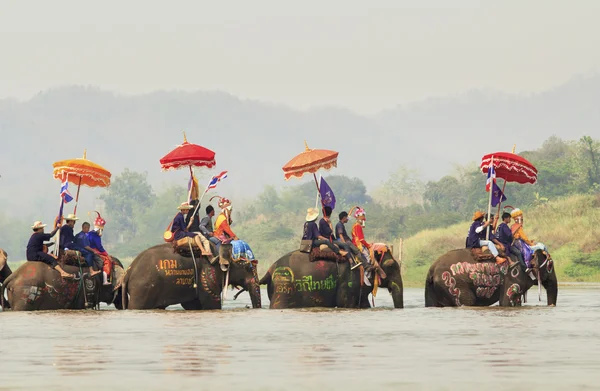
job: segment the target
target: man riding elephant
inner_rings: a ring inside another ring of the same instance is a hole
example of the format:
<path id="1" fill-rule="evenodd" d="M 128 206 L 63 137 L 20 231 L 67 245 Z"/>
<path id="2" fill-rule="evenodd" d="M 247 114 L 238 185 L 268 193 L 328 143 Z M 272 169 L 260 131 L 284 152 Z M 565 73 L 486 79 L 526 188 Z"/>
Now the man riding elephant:
<path id="1" fill-rule="evenodd" d="M 493 256 L 489 256 L 487 261 L 478 260 L 469 248 L 451 251 L 443 255 L 432 264 L 427 275 L 425 285 L 425 306 L 430 307 L 461 306 L 489 306 L 499 301 L 502 306 L 519 305 L 521 296 L 532 286 L 540 281 L 547 291 L 547 297 L 548 305 L 556 305 L 558 287 L 552 259 L 549 259 L 540 249 L 536 252 L 533 263 L 539 272 L 539 280 L 534 281 L 522 270 L 519 264 L 511 266 L 506 262 L 499 264 L 495 263 Z"/>
<path id="2" fill-rule="evenodd" d="M 148 249 L 139 254 L 128 269 L 124 279 L 122 291 L 123 309 L 164 309 L 171 305 L 181 304 L 184 309 L 194 310 L 209 309 L 221 309 L 222 305 L 221 294 L 225 287 L 225 281 L 234 286 L 240 286 L 249 292 L 252 302 L 253 308 L 261 308 L 260 288 L 256 271 L 256 263 L 245 259 L 234 260 L 232 255 L 232 244 L 224 244 L 220 246 L 219 256 L 228 259 L 230 265 L 226 274 L 216 263 L 212 263 L 209 257 L 197 254 L 193 258 L 185 246 L 174 250 L 170 244 L 162 244 Z"/>
<path id="3" fill-rule="evenodd" d="M 101 217 L 100 213 L 96 211 L 97 217 L 94 222 L 94 230 L 88 233 L 88 237 L 92 251 L 102 259 L 103 263 L 103 285 L 111 285 L 112 272 L 113 268 L 113 263 L 111 257 L 104 248 L 102 244 L 102 237 L 106 221 Z"/>
<path id="4" fill-rule="evenodd" d="M 332 243 L 328 238 L 322 235 L 316 222 L 319 215 L 318 209 L 314 208 L 308 208 L 303 229 L 303 233 L 302 240 L 310 241 L 311 248 L 317 248 L 322 245 L 326 245 L 332 252 L 336 254 L 345 256 L 347 252 L 341 252 L 339 248 Z"/>
<path id="5" fill-rule="evenodd" d="M 57 220 L 55 229 L 49 234 L 44 233 L 45 224 L 40 221 L 36 221 L 31 228 L 33 229 L 33 233 L 31 236 L 27 245 L 26 255 L 27 261 L 31 261 L 42 262 L 50 266 L 50 268 L 59 272 L 61 277 L 65 279 L 79 279 L 75 274 L 66 272 L 58 263 L 56 257 L 43 251 L 44 241 L 50 240 L 58 231 L 60 227 L 60 222 Z"/>
<path id="6" fill-rule="evenodd" d="M 208 256 L 212 256 L 209 243 L 205 240 L 197 233 L 193 232 L 189 232 L 186 223 L 186 216 L 193 207 L 188 202 L 184 202 L 177 208 L 179 211 L 172 223 L 171 232 L 173 233 L 175 241 L 181 241 L 182 239 L 191 238 L 200 250 L 202 255 Z"/>
<path id="7" fill-rule="evenodd" d="M 326 260 L 324 253 L 332 253 L 327 251 L 322 252 L 320 257 L 313 258 L 314 253 L 295 251 L 285 255 L 273 264 L 262 278 L 260 284 L 266 284 L 270 302 L 270 309 L 317 307 L 369 308 L 368 296 L 371 292 L 375 297 L 377 285 L 374 281 L 375 276 L 371 276 L 370 285 L 362 285 L 361 268 L 352 270 L 350 262 L 342 262 L 332 256 Z M 378 249 L 374 254 L 378 259 L 386 276 L 380 280 L 380 287 L 387 288 L 392 296 L 395 308 L 403 308 L 403 289 L 400 265 L 392 256 L 390 249 L 386 247 Z"/>
<path id="8" fill-rule="evenodd" d="M 86 236 L 88 244 L 87 249 L 84 243 L 83 247 L 74 234 L 74 228 L 75 224 L 78 219 L 74 214 L 70 214 L 64 218 L 65 224 L 60 229 L 60 250 L 65 251 L 71 250 L 80 252 L 80 253 L 84 258 L 88 267 L 88 272 L 92 277 L 101 272 L 93 269 L 94 264 L 93 259 L 94 255 L 93 251 L 89 245 L 89 241 Z"/>
<path id="9" fill-rule="evenodd" d="M 490 227 L 494 223 L 492 219 L 485 222 L 484 221 L 485 214 L 480 211 L 476 211 L 472 217 L 473 222 L 469 230 L 466 245 L 466 247 L 471 249 L 476 248 L 480 248 L 486 245 L 495 258 L 497 263 L 502 263 L 507 261 L 507 259 L 500 256 L 496 245 L 500 244 L 491 232 L 488 240 L 486 237 L 486 228 Z"/>

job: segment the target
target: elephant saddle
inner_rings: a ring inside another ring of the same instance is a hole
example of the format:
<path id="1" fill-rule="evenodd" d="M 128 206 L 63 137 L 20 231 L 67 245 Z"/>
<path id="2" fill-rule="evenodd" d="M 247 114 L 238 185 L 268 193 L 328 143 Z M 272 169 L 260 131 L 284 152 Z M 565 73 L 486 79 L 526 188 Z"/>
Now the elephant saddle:
<path id="1" fill-rule="evenodd" d="M 495 259 L 494 255 L 490 253 L 486 246 L 485 248 L 472 248 L 470 249 L 473 256 L 476 262 L 480 262 L 495 261 Z"/>
<path id="2" fill-rule="evenodd" d="M 341 255 L 339 255 L 330 250 L 328 246 L 324 245 L 318 247 L 314 247 L 309 254 L 309 258 L 311 262 L 322 260 L 324 261 L 341 262 L 348 262 L 348 259 Z"/>
<path id="3" fill-rule="evenodd" d="M 58 262 L 65 265 L 80 266 L 86 266 L 86 262 L 84 257 L 79 251 L 73 250 L 61 250 L 59 256 Z"/>
<path id="4" fill-rule="evenodd" d="M 173 242 L 173 250 L 177 253 L 184 257 L 191 257 L 192 255 L 190 249 L 190 245 L 193 252 L 194 257 L 198 258 L 202 257 L 201 251 L 198 247 L 195 241 L 192 238 L 186 237 Z M 213 256 L 217 256 L 218 253 L 214 244 L 210 241 L 210 245 Z"/>

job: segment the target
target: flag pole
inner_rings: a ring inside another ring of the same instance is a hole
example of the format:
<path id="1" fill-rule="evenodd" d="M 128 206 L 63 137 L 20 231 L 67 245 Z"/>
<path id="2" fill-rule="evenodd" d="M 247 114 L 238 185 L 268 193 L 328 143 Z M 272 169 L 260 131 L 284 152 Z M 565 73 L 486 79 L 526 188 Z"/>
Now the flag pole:
<path id="1" fill-rule="evenodd" d="M 491 175 L 490 170 L 494 169 L 494 157 L 492 154 L 490 166 L 488 169 L 488 176 L 489 174 L 491 180 L 489 193 L 488 209 L 487 218 L 489 223 L 491 224 L 491 209 L 493 189 L 493 184 L 495 179 Z M 489 240 L 490 230 L 490 225 L 488 225 L 486 231 L 486 240 Z"/>
<path id="2" fill-rule="evenodd" d="M 317 186 L 317 191 L 318 189 L 316 196 L 315 209 L 318 209 L 318 206 L 320 194 L 320 190 Z M 319 177 L 319 183 L 321 180 L 321 176 L 322 178 L 321 173 Z"/>
<path id="3" fill-rule="evenodd" d="M 505 194 L 505 190 L 507 182 L 505 178 L 502 190 L 502 194 Z M 500 197 L 500 201 L 498 207 L 498 216 L 499 214 L 501 209 L 502 201 L 502 197 Z M 515 154 L 516 148 L 516 144 L 513 144 L 512 153 L 513 154 Z"/>

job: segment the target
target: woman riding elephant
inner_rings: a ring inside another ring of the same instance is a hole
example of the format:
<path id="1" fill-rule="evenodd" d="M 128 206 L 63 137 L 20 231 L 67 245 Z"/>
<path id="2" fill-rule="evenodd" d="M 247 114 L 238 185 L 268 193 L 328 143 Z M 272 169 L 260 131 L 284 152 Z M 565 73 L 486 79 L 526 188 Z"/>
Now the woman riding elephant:
<path id="1" fill-rule="evenodd" d="M 491 254 L 488 261 L 478 261 L 469 248 L 451 251 L 443 255 L 432 264 L 426 277 L 425 290 L 425 307 L 463 306 L 489 306 L 497 302 L 502 306 L 520 305 L 520 297 L 532 286 L 541 282 L 547 292 L 547 305 L 556 305 L 558 289 L 556 276 L 552 259 L 547 258 L 544 252 L 538 250 L 534 255 L 532 263 L 539 277 L 534 281 L 526 274 L 518 264 L 509 267 L 507 262 L 500 264 L 496 264 Z"/>
<path id="2" fill-rule="evenodd" d="M 164 309 L 171 305 L 181 304 L 184 309 L 194 310 L 207 309 L 222 309 L 221 294 L 225 285 L 225 279 L 229 278 L 229 284 L 242 287 L 250 292 L 253 308 L 261 308 L 260 288 L 256 271 L 256 263 L 245 260 L 233 261 L 232 256 L 232 245 L 224 244 L 219 247 L 219 257 L 229 260 L 228 277 L 221 269 L 216 262 L 212 263 L 209 257 L 198 254 L 193 259 L 190 254 L 184 254 L 174 251 L 172 246 L 168 244 L 161 244 L 148 249 L 139 254 L 128 269 L 123 282 L 122 293 L 123 309 Z"/>
<path id="3" fill-rule="evenodd" d="M 222 210 L 216 220 L 214 230 L 214 236 L 223 243 L 232 243 L 233 259 L 238 259 L 243 258 L 251 262 L 255 262 L 256 260 L 253 252 L 247 242 L 240 240 L 237 236 L 231 229 L 232 221 L 231 217 L 232 209 L 231 201 L 229 199 L 218 196 L 214 196 L 209 200 L 216 198 L 220 199 L 218 205 Z M 222 265 L 222 269 L 226 270 L 226 264 Z"/>
<path id="4" fill-rule="evenodd" d="M 259 283 L 267 285 L 271 308 L 279 309 L 286 308 L 321 307 L 369 308 L 368 296 L 370 292 L 376 295 L 377 286 L 385 288 L 391 293 L 395 308 L 403 308 L 403 287 L 399 263 L 392 256 L 389 250 L 374 253 L 386 277 L 379 279 L 377 284 L 373 279 L 379 276 L 375 274 L 370 280 L 371 286 L 361 284 L 361 268 L 352 270 L 348 262 L 337 262 L 329 260 L 319 259 L 312 261 L 310 254 L 298 251 L 287 254 L 274 263 L 263 277 Z"/>
<path id="5" fill-rule="evenodd" d="M 77 309 L 86 309 L 86 300 L 91 298 L 95 301 L 93 305 L 102 302 L 109 304 L 114 303 L 116 308 L 120 308 L 119 286 L 117 282 L 109 287 L 102 284 L 102 277 L 99 273 L 93 277 L 76 280 L 62 278 L 54 269 L 42 262 L 26 262 L 6 279 L 4 286 L 11 309 L 18 311 Z M 65 272 L 76 274 L 82 270 L 79 266 L 67 265 L 61 265 Z M 122 263 L 112 256 L 112 260 L 121 271 L 123 275 Z"/>

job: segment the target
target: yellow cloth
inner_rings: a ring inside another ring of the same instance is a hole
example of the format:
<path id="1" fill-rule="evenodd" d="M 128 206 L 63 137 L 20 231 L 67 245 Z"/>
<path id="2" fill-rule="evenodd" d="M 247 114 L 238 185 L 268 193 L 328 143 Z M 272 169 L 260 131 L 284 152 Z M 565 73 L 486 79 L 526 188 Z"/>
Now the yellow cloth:
<path id="1" fill-rule="evenodd" d="M 516 230 L 513 235 L 515 240 L 516 239 L 520 239 L 524 241 L 526 243 L 531 246 L 535 245 L 535 242 L 529 239 L 525 233 L 522 225 L 518 224 L 516 224 L 512 227 L 519 226 Z"/>
<path id="2" fill-rule="evenodd" d="M 218 230 L 222 223 L 226 221 L 226 218 L 224 214 L 219 214 L 215 222 L 215 226 L 214 229 L 215 231 Z"/>

